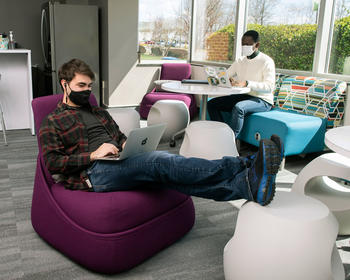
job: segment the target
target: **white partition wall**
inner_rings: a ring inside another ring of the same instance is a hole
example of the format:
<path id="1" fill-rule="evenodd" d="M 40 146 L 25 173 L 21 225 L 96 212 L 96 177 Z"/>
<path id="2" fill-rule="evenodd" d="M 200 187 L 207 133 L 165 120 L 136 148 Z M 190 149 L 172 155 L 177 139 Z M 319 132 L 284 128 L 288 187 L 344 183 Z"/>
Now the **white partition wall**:
<path id="1" fill-rule="evenodd" d="M 34 122 L 31 108 L 32 94 L 31 60 L 31 50 L 17 49 L 15 50 L 0 50 L 0 72 L 1 76 L 0 85 L 0 99 L 4 113 L 5 125 L 7 130 L 16 129 L 25 129 L 30 128 L 33 135 L 34 133 Z"/>

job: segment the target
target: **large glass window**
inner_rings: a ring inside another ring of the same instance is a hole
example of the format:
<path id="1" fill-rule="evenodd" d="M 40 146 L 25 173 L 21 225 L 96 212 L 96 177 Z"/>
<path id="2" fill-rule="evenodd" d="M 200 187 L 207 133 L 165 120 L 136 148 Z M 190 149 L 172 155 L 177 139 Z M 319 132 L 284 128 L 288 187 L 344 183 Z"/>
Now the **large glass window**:
<path id="1" fill-rule="evenodd" d="M 234 44 L 234 38 L 235 30 L 234 26 L 236 10 L 236 0 L 202 0 L 200 1 L 195 1 L 194 14 L 194 20 L 192 44 L 192 61 L 232 62 L 232 56 Z"/>
<path id="2" fill-rule="evenodd" d="M 273 58 L 275 62 L 276 68 L 296 70 L 312 71 L 314 52 L 316 41 L 317 24 L 319 5 L 317 0 L 259 0 L 249 0 L 248 19 L 248 29 L 253 29 L 259 32 L 261 37 L 260 46 L 260 50 Z"/>
<path id="3" fill-rule="evenodd" d="M 239 3 L 247 5 L 247 15 L 240 14 L 238 20 L 241 24 L 245 19 L 247 23 L 246 30 L 251 29 L 257 30 L 261 34 L 260 50 L 273 58 L 275 62 L 276 68 L 288 70 L 310 71 L 325 71 L 329 73 L 350 75 L 350 0 L 333 0 L 329 6 L 328 0 L 246 0 Z M 195 62 L 232 63 L 234 47 L 242 38 L 236 38 L 235 27 L 238 0 L 166 0 L 162 1 L 150 0 L 139 0 L 139 54 L 142 63 L 158 64 L 164 62 L 182 62 L 190 59 Z M 332 9 L 329 7 L 334 1 L 333 24 L 330 28 L 330 35 L 332 40 L 328 39 L 328 30 Z M 322 28 L 317 44 L 322 44 L 322 48 L 316 50 L 317 29 Z M 324 41 L 328 41 L 328 53 L 324 47 Z M 325 13 L 325 19 L 318 19 L 322 13 Z M 320 61 L 314 61 L 314 57 L 321 57 Z M 241 27 L 237 30 L 242 33 Z M 189 50 L 193 51 L 190 57 Z M 318 27 L 319 23 L 324 25 Z M 328 28 L 324 29 L 326 23 Z M 192 1 L 194 5 L 192 10 Z"/>
<path id="4" fill-rule="evenodd" d="M 191 19 L 191 0 L 165 0 L 161 1 L 157 0 L 139 0 L 139 52 L 141 63 L 183 62 L 187 60 L 189 56 L 189 43 Z"/>
<path id="5" fill-rule="evenodd" d="M 328 71 L 329 73 L 350 75 L 350 0 L 336 0 L 335 7 L 335 13 L 333 31 L 333 36 L 331 49 L 330 60 Z"/>

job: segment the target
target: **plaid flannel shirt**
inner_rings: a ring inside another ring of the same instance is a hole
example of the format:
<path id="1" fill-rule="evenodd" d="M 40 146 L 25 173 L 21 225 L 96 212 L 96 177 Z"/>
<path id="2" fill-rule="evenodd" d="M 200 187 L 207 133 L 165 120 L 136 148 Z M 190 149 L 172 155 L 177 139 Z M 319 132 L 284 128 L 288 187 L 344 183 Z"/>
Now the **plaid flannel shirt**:
<path id="1" fill-rule="evenodd" d="M 44 119 L 40 127 L 39 136 L 44 160 L 47 168 L 52 175 L 58 174 L 64 177 L 65 187 L 70 189 L 83 190 L 88 190 L 90 187 L 86 181 L 88 178 L 86 174 L 86 169 L 91 165 L 90 154 L 88 147 L 88 134 L 79 111 L 75 108 L 60 102 L 55 110 Z M 120 131 L 118 126 L 107 111 L 99 107 L 92 107 L 92 112 L 102 124 L 105 128 L 107 132 L 118 144 L 117 149 L 122 150 L 122 145 L 126 140 L 126 136 Z"/>

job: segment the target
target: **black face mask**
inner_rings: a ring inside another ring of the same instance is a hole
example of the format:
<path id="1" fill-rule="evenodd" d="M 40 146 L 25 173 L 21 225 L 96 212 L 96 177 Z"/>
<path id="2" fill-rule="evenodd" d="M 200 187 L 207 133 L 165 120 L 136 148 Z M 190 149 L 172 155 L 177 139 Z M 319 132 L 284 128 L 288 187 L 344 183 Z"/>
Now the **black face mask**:
<path id="1" fill-rule="evenodd" d="M 68 97 L 73 103 L 79 106 L 88 106 L 89 104 L 89 99 L 91 94 L 91 90 L 78 91 L 74 91 L 72 89 Z"/>

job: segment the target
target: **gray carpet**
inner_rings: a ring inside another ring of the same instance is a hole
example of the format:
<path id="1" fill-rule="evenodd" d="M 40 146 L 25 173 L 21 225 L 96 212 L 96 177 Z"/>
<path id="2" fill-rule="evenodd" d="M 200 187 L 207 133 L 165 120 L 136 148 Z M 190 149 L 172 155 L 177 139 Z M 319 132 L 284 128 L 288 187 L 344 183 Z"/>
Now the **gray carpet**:
<path id="1" fill-rule="evenodd" d="M 154 256 L 138 266 L 127 272 L 110 276 L 93 273 L 78 265 L 67 258 L 44 242 L 33 230 L 30 220 L 31 198 L 35 171 L 37 150 L 36 137 L 31 135 L 29 130 L 8 131 L 8 147 L 4 146 L 0 139 L 0 279 L 121 279 L 125 280 L 188 279 L 224 279 L 223 268 L 223 248 L 233 234 L 238 210 L 228 203 L 223 203 L 197 198 L 193 198 L 196 210 L 196 221 L 193 229 L 179 241 Z M 349 237 L 339 237 L 337 244 L 348 275 L 350 267 Z M 287 160 L 286 168 L 296 174 L 313 156 L 304 158 L 294 157 Z M 168 149 L 167 144 L 162 144 L 160 150 Z M 279 187 L 290 187 L 290 184 L 283 183 Z M 176 153 L 180 144 L 171 151 Z M 244 151 L 249 152 L 252 148 L 248 146 Z"/>

